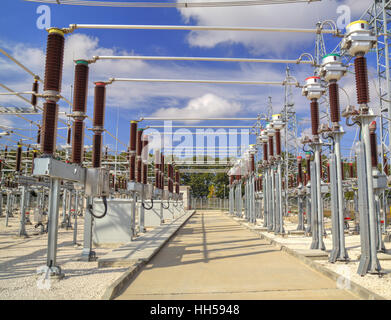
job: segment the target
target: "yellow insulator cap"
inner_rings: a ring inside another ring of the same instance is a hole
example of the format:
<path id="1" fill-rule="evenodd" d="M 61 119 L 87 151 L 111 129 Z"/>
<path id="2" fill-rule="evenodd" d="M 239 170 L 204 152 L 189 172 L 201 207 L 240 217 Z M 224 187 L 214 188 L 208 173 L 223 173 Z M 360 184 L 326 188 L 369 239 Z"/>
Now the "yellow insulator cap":
<path id="1" fill-rule="evenodd" d="M 132 120 L 131 123 L 138 123 L 138 121 L 136 121 Z"/>
<path id="2" fill-rule="evenodd" d="M 64 36 L 64 32 L 60 29 L 58 28 L 49 28 L 48 31 L 49 34 L 54 33 L 58 34 L 62 36 Z"/>
<path id="3" fill-rule="evenodd" d="M 368 22 L 364 20 L 359 20 L 352 22 L 345 28 L 348 28 L 353 25 L 356 24 L 361 23 L 368 24 Z"/>

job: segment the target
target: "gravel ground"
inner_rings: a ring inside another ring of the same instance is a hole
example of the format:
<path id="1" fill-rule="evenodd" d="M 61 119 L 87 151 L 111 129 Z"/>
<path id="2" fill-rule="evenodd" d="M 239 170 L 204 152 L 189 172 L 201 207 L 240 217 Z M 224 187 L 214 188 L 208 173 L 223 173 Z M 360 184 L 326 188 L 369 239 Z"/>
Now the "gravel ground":
<path id="1" fill-rule="evenodd" d="M 19 226 L 19 215 L 9 218 L 9 226 L 5 228 L 5 216 L 0 217 L 0 299 L 5 300 L 24 299 L 56 299 L 83 300 L 100 299 L 107 287 L 123 274 L 128 268 L 108 268 L 98 269 L 98 263 L 77 261 L 82 251 L 80 244 L 83 238 L 83 217 L 78 217 L 78 245 L 73 245 L 73 229 L 67 230 L 59 228 L 58 241 L 57 262 L 66 276 L 60 281 L 53 280 L 49 283 L 44 281 L 36 273 L 37 268 L 46 264 L 47 234 L 39 235 L 33 225 L 26 225 L 28 238 L 17 238 Z M 99 258 L 113 249 L 100 247 L 94 249 Z"/>
<path id="2" fill-rule="evenodd" d="M 380 264 L 385 275 L 381 276 L 368 274 L 364 276 L 357 275 L 357 271 L 359 263 L 358 257 L 361 254 L 360 235 L 345 234 L 345 241 L 350 261 L 349 263 L 342 262 L 338 262 L 334 264 L 330 263 L 326 260 L 316 260 L 316 262 L 354 282 L 387 299 L 391 299 L 391 260 L 380 260 Z M 297 250 L 310 249 L 311 237 L 307 237 L 299 235 L 290 235 L 286 237 L 282 237 L 268 232 L 260 232 L 263 234 L 279 243 L 287 246 L 288 248 Z M 329 218 L 325 218 L 325 225 L 327 236 L 324 238 L 324 242 L 327 252 L 330 252 L 332 248 L 331 221 Z M 284 225 L 285 231 L 296 230 L 297 226 L 297 216 L 292 218 L 284 219 L 285 223 Z M 391 250 L 391 243 L 384 243 L 387 250 Z M 262 221 L 258 219 L 257 224 L 262 226 Z"/>

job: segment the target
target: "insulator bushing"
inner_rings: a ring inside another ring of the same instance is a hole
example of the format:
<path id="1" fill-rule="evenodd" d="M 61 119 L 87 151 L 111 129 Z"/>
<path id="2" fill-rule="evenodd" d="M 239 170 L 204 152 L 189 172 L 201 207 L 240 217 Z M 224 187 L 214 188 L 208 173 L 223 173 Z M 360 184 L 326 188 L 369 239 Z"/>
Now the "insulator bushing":
<path id="1" fill-rule="evenodd" d="M 99 168 L 101 165 L 101 160 L 102 140 L 102 135 L 99 133 L 98 135 L 97 133 L 93 135 L 93 142 L 92 161 L 92 167 L 95 168 Z"/>
<path id="2" fill-rule="evenodd" d="M 102 82 L 97 82 L 96 84 L 95 82 L 94 97 L 94 107 L 93 122 L 93 126 L 96 127 L 103 127 L 104 125 L 105 104 L 106 88 L 106 84 Z"/>
<path id="3" fill-rule="evenodd" d="M 48 91 L 61 92 L 61 87 L 63 66 L 64 46 L 64 35 L 62 31 L 58 29 L 53 28 L 49 30 L 47 42 L 45 72 L 44 87 L 44 91 Z"/>
<path id="4" fill-rule="evenodd" d="M 37 141 L 36 139 L 37 144 L 40 144 L 41 138 L 41 129 L 39 126 L 37 134 Z"/>
<path id="5" fill-rule="evenodd" d="M 106 161 L 108 158 L 108 148 L 106 145 L 105 150 L 105 157 L 104 157 Z"/>
<path id="6" fill-rule="evenodd" d="M 383 159 L 384 167 L 384 172 L 388 177 L 389 173 L 389 169 L 388 162 L 385 156 L 384 157 L 384 161 Z"/>
<path id="7" fill-rule="evenodd" d="M 136 175 L 136 182 L 141 183 L 142 181 L 142 161 L 141 157 L 137 156 L 136 163 L 137 172 Z"/>
<path id="8" fill-rule="evenodd" d="M 76 63 L 75 68 L 74 85 L 73 112 L 77 112 L 86 113 L 87 98 L 88 88 L 88 81 L 89 69 L 88 62 L 84 60 L 77 60 Z"/>
<path id="9" fill-rule="evenodd" d="M 72 138 L 72 154 L 71 159 L 72 163 L 79 164 L 81 165 L 83 162 L 83 157 L 82 159 L 84 148 L 84 122 L 81 120 L 75 119 L 73 123 Z"/>
<path id="10" fill-rule="evenodd" d="M 297 185 L 299 185 L 303 183 L 303 178 L 302 180 L 303 175 L 302 170 L 302 157 L 297 157 L 298 172 L 297 177 Z"/>
<path id="11" fill-rule="evenodd" d="M 358 104 L 366 104 L 370 102 L 369 93 L 369 87 L 368 78 L 367 65 L 366 58 L 363 56 L 359 56 L 361 57 L 356 57 L 354 62 L 355 70 L 356 88 L 357 96 L 357 100 Z"/>
<path id="12" fill-rule="evenodd" d="M 307 180 L 310 181 L 311 176 L 310 172 L 310 168 L 311 160 L 310 158 L 306 158 L 306 172 Z"/>
<path id="13" fill-rule="evenodd" d="M 336 123 L 340 122 L 340 109 L 339 100 L 338 85 L 336 81 L 329 83 L 329 92 L 330 112 L 330 118 L 332 123 Z"/>
<path id="14" fill-rule="evenodd" d="M 276 145 L 276 154 L 277 156 L 281 156 L 281 134 L 280 129 L 276 129 L 275 135 Z"/>
<path id="15" fill-rule="evenodd" d="M 349 163 L 349 172 L 350 178 L 354 178 L 354 172 L 353 163 Z"/>
<path id="16" fill-rule="evenodd" d="M 267 143 L 263 143 L 263 159 L 264 161 L 268 161 L 268 150 Z"/>
<path id="17" fill-rule="evenodd" d="M 236 179 L 237 181 L 241 181 L 242 176 L 240 175 L 236 175 Z"/>
<path id="18" fill-rule="evenodd" d="M 271 136 L 269 136 L 269 144 L 268 142 L 269 148 L 269 153 L 270 157 L 273 157 L 274 155 L 274 150 L 273 137 Z"/>
<path id="19" fill-rule="evenodd" d="M 38 94 L 39 85 L 38 80 L 34 80 L 33 86 L 32 87 L 32 91 L 37 94 Z M 37 96 L 34 94 L 32 94 L 31 99 L 31 105 L 35 106 L 33 107 L 37 106 Z"/>
<path id="20" fill-rule="evenodd" d="M 143 129 L 138 129 L 137 132 L 136 150 L 136 155 L 139 157 L 141 157 L 142 151 L 142 139 Z"/>
<path id="21" fill-rule="evenodd" d="M 313 136 L 317 136 L 318 135 L 319 125 L 319 108 L 318 101 L 315 99 L 313 99 L 310 104 L 311 118 L 312 134 Z"/>
<path id="22" fill-rule="evenodd" d="M 136 151 L 137 132 L 137 121 L 131 121 L 130 128 L 130 150 L 132 151 Z"/>
<path id="23" fill-rule="evenodd" d="M 250 171 L 253 173 L 255 170 L 255 163 L 254 154 L 250 154 Z"/>
<path id="24" fill-rule="evenodd" d="M 67 144 L 70 145 L 71 143 L 71 139 L 72 131 L 70 127 L 68 127 L 67 132 Z"/>
<path id="25" fill-rule="evenodd" d="M 8 150 L 7 146 L 5 146 L 4 153 L 4 160 L 6 160 L 8 155 Z"/>
<path id="26" fill-rule="evenodd" d="M 327 182 L 330 183 L 330 166 L 328 162 L 327 165 Z"/>
<path id="27" fill-rule="evenodd" d="M 175 172 L 176 189 L 176 193 L 179 194 L 180 180 L 180 172 L 178 171 Z"/>
<path id="28" fill-rule="evenodd" d="M 376 126 L 376 122 L 374 121 L 370 124 L 369 128 L 370 138 L 371 156 L 372 167 L 377 167 L 378 163 L 377 151 Z"/>
<path id="29" fill-rule="evenodd" d="M 57 103 L 52 101 L 46 101 L 43 106 L 43 113 L 41 135 L 41 152 L 46 155 L 51 155 L 55 152 L 57 131 L 58 107 Z"/>
<path id="30" fill-rule="evenodd" d="M 229 181 L 230 185 L 232 185 L 234 181 L 234 179 L 233 175 L 230 175 L 229 177 Z"/>
<path id="31" fill-rule="evenodd" d="M 20 172 L 21 170 L 22 151 L 22 146 L 20 145 L 17 146 L 16 155 L 16 165 L 15 170 L 16 172 Z"/>
<path id="32" fill-rule="evenodd" d="M 143 163 L 142 176 L 142 183 L 145 184 L 147 183 L 148 171 L 148 139 L 145 138 L 142 142 L 143 148 L 143 154 L 144 152 L 142 159 Z"/>

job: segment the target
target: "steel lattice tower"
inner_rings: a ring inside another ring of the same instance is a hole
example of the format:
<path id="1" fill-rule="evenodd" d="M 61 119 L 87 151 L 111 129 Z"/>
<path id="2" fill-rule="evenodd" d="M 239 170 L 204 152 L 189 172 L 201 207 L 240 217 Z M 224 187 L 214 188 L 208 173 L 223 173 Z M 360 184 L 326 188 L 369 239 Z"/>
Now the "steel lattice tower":
<path id="1" fill-rule="evenodd" d="M 285 152 L 284 157 L 284 175 L 283 179 L 285 186 L 284 190 L 285 198 L 285 208 L 284 213 L 287 214 L 288 202 L 288 184 L 289 174 L 292 172 L 296 172 L 296 166 L 297 162 L 296 159 L 298 155 L 298 142 L 297 123 L 295 106 L 291 85 L 284 85 L 284 107 L 282 113 L 282 117 L 285 123 L 284 136 L 284 148 Z M 291 83 L 296 81 L 290 74 L 290 69 L 288 66 L 286 69 L 286 74 L 285 83 Z"/>

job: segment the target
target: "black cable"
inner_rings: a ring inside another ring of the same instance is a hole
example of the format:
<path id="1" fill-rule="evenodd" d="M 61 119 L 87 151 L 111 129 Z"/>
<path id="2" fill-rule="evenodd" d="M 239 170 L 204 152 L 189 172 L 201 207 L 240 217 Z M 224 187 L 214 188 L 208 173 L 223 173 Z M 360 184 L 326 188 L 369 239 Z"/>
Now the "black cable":
<path id="1" fill-rule="evenodd" d="M 92 208 L 93 208 L 92 204 L 89 204 L 88 209 L 90 213 L 93 217 L 98 219 L 102 218 L 106 215 L 107 211 L 107 203 L 106 196 L 102 196 L 102 200 L 105 207 L 105 211 L 104 212 L 101 216 L 97 216 L 93 213 Z"/>
<path id="2" fill-rule="evenodd" d="M 167 207 L 164 207 L 163 202 L 162 200 L 162 205 L 163 209 L 169 209 L 170 203 L 171 202 L 167 201 L 168 205 Z"/>
<path id="3" fill-rule="evenodd" d="M 145 202 L 142 202 L 142 204 L 143 208 L 147 210 L 151 210 L 153 207 L 153 199 L 151 199 L 151 206 L 149 208 L 145 206 Z"/>

